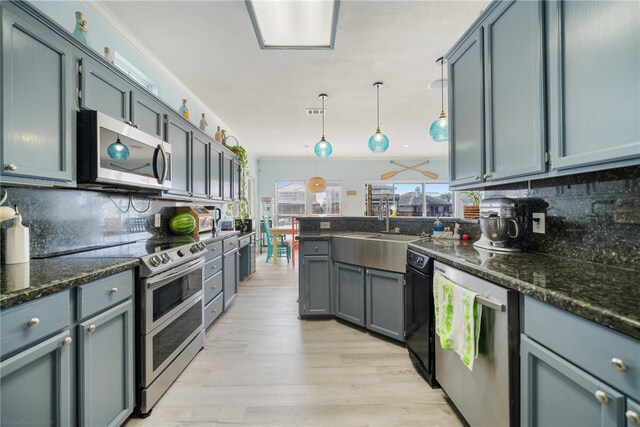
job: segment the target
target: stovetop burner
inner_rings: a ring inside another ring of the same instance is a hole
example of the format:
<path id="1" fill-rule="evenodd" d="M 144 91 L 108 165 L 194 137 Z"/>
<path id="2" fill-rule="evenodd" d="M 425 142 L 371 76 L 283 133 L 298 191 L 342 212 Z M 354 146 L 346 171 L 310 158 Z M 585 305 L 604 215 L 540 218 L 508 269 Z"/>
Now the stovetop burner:
<path id="1" fill-rule="evenodd" d="M 103 248 L 69 254 L 64 257 L 81 258 L 140 258 L 141 263 L 140 276 L 145 277 L 161 272 L 202 255 L 206 250 L 206 245 L 189 236 L 178 236 L 174 237 L 153 237 L 149 239 Z"/>

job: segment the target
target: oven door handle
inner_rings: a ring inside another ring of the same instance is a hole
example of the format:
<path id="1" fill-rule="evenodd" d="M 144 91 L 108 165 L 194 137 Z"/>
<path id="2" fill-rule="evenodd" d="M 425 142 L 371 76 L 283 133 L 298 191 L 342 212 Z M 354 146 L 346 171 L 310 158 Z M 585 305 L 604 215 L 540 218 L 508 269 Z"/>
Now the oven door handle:
<path id="1" fill-rule="evenodd" d="M 148 278 L 145 283 L 145 287 L 149 290 L 152 290 L 161 286 L 169 282 L 178 276 L 183 276 L 188 274 L 198 269 L 203 267 L 205 262 L 203 257 L 198 260 L 186 265 L 180 266 L 154 277 Z"/>

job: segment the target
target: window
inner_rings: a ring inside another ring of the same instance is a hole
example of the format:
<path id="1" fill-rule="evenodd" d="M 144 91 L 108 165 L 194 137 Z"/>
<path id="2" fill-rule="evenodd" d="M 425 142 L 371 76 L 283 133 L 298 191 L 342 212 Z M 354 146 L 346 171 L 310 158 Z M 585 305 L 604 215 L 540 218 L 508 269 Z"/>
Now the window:
<path id="1" fill-rule="evenodd" d="M 377 216 L 384 203 L 380 203 L 386 196 L 392 209 L 396 216 L 413 217 L 432 217 L 436 216 L 447 217 L 452 217 L 454 213 L 454 205 L 453 196 L 449 189 L 447 184 L 438 184 L 419 182 L 415 183 L 377 183 L 365 184 L 365 216 Z"/>
<path id="2" fill-rule="evenodd" d="M 114 51 L 114 65 L 120 69 L 126 74 L 145 88 L 156 95 L 158 95 L 158 89 L 156 84 L 140 70 L 127 60 L 120 54 L 116 51 Z"/>
<path id="3" fill-rule="evenodd" d="M 273 226 L 286 226 L 291 225 L 291 218 L 294 216 L 299 216 L 307 214 L 320 215 L 339 215 L 341 212 L 341 183 L 337 180 L 327 180 L 327 188 L 322 193 L 313 193 L 306 189 L 306 181 L 276 181 L 276 220 Z"/>
<path id="4" fill-rule="evenodd" d="M 327 181 L 327 187 L 324 192 L 314 193 L 307 191 L 307 211 L 313 214 L 326 215 L 340 215 L 340 198 L 341 190 L 340 181 Z"/>

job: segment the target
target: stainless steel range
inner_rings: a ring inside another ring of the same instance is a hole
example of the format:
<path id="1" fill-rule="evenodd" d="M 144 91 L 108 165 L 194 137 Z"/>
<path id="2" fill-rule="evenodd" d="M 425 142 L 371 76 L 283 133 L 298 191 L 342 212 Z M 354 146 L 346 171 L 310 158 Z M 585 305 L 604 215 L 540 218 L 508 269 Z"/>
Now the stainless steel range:
<path id="1" fill-rule="evenodd" d="M 136 352 L 137 392 L 139 412 L 143 415 L 148 414 L 156 403 L 204 345 L 204 322 L 203 318 L 204 300 L 203 289 L 205 244 L 189 238 L 172 238 L 162 239 L 154 238 L 147 240 L 75 254 L 74 257 L 138 257 L 141 261 L 136 289 L 136 321 L 137 345 Z"/>

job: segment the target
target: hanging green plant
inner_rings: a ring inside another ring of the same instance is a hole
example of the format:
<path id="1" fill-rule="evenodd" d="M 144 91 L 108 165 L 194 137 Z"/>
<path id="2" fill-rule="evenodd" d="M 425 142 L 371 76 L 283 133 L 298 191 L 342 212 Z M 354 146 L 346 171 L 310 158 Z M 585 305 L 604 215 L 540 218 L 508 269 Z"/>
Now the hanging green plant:
<path id="1" fill-rule="evenodd" d="M 243 230 L 244 232 L 246 227 L 245 220 L 248 216 L 248 212 L 247 183 L 247 179 L 249 174 L 247 154 L 245 148 L 238 144 L 237 145 L 231 146 L 227 145 L 228 149 L 237 155 L 239 161 L 241 166 L 240 193 L 239 215 Z"/>

